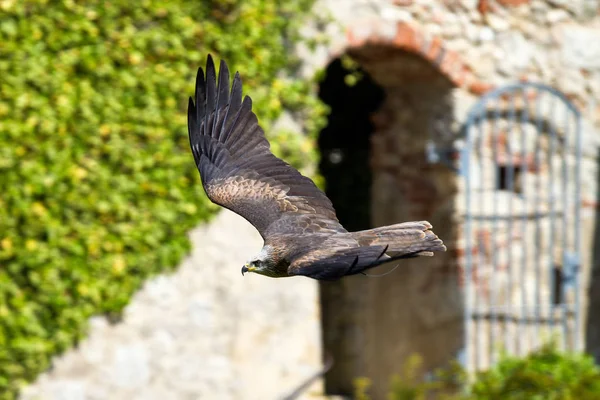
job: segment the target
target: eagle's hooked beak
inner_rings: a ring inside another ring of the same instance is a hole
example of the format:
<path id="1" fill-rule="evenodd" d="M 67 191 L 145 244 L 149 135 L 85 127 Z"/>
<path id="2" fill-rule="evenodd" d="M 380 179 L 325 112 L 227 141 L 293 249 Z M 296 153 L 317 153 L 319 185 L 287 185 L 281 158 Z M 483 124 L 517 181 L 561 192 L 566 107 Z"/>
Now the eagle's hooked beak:
<path id="1" fill-rule="evenodd" d="M 251 264 L 247 264 L 243 266 L 241 270 L 243 276 L 246 272 L 252 272 L 257 268 L 254 266 L 249 265 Z"/>

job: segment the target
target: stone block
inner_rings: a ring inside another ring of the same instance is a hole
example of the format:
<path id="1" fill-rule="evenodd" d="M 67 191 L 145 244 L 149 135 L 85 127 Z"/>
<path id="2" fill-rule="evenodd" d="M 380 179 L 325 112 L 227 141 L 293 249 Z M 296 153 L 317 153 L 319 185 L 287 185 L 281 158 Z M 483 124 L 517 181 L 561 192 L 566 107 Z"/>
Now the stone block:
<path id="1" fill-rule="evenodd" d="M 565 64 L 572 67 L 592 69 L 600 69 L 600 29 L 596 28 L 578 26 L 573 24 L 563 26 L 562 31 L 561 45 L 562 47 L 562 59 Z"/>

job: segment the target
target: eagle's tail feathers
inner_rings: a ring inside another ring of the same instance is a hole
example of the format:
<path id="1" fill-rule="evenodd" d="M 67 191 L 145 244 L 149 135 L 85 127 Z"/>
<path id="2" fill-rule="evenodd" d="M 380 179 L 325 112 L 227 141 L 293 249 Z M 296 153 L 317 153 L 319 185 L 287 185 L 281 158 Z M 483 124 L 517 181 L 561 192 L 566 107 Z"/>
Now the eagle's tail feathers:
<path id="1" fill-rule="evenodd" d="M 358 241 L 361 246 L 388 246 L 386 254 L 393 258 L 404 255 L 425 256 L 433 256 L 433 252 L 440 251 L 446 251 L 446 247 L 434 232 L 430 230 L 432 227 L 430 223 L 426 221 L 417 221 L 396 224 L 352 233 L 353 238 Z"/>

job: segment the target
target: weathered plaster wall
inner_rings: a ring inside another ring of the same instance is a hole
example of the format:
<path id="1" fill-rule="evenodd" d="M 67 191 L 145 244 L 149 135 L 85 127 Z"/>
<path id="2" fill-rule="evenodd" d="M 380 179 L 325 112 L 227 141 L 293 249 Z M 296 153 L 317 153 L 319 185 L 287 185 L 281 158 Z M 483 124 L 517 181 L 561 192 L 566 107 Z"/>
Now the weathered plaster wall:
<path id="1" fill-rule="evenodd" d="M 239 216 L 225 210 L 210 223 L 191 232 L 193 252 L 173 274 L 159 276 L 148 281 L 127 307 L 122 321 L 111 326 L 104 317 L 92 318 L 89 337 L 76 348 L 55 359 L 54 367 L 24 391 L 21 398 L 29 400 L 116 400 L 253 399 L 260 400 L 281 398 L 321 368 L 319 316 L 316 284 L 304 278 L 275 280 L 252 274 L 240 276 L 241 265 L 262 247 L 262 240 L 253 227 Z M 321 389 L 317 382 L 302 398 L 311 400 Z"/>

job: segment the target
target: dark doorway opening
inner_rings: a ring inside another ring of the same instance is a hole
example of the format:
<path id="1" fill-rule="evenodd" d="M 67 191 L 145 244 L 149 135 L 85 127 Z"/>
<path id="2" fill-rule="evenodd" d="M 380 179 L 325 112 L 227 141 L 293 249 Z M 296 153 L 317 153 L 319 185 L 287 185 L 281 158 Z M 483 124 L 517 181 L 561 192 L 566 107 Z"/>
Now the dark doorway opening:
<path id="1" fill-rule="evenodd" d="M 325 191 L 335 207 L 338 219 L 349 232 L 371 228 L 371 196 L 372 174 L 370 166 L 370 138 L 375 128 L 370 119 L 370 114 L 378 109 L 384 99 L 385 93 L 364 70 L 357 70 L 363 77 L 352 86 L 346 85 L 345 78 L 351 72 L 344 67 L 342 61 L 338 58 L 331 62 L 326 69 L 326 76 L 320 85 L 319 98 L 331 107 L 327 125 L 320 133 L 318 144 L 321 155 L 319 169 L 325 180 Z M 352 289 L 342 282 L 327 282 L 320 285 L 320 294 L 323 349 L 335 357 L 333 368 L 325 375 L 325 389 L 328 394 L 350 395 L 353 389 L 348 384 L 349 378 L 353 373 L 357 355 L 348 353 L 345 349 L 346 344 L 338 338 L 352 336 L 357 332 L 352 321 L 342 320 L 345 313 L 340 309 L 349 305 L 342 300 L 352 296 Z"/>
<path id="2" fill-rule="evenodd" d="M 369 115 L 378 109 L 384 99 L 385 91 L 375 83 L 367 73 L 359 68 L 362 78 L 352 86 L 346 85 L 345 78 L 351 71 L 346 69 L 339 58 L 331 62 L 327 68 L 325 78 L 320 85 L 319 96 L 331 109 L 327 126 L 321 131 L 318 144 L 321 154 L 319 169 L 326 182 L 326 193 L 334 205 L 339 221 L 350 231 L 367 229 L 371 226 L 370 209 L 371 168 L 369 164 L 370 150 L 370 137 L 374 129 Z"/>

